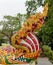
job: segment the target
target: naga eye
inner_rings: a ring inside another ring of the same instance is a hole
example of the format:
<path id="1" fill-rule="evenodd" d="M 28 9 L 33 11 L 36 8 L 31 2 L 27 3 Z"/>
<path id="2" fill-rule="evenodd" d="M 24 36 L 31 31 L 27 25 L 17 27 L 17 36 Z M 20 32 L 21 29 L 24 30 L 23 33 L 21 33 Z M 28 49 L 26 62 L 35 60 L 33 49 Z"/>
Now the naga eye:
<path id="1" fill-rule="evenodd" d="M 23 53 L 26 53 L 26 50 L 24 50 Z"/>

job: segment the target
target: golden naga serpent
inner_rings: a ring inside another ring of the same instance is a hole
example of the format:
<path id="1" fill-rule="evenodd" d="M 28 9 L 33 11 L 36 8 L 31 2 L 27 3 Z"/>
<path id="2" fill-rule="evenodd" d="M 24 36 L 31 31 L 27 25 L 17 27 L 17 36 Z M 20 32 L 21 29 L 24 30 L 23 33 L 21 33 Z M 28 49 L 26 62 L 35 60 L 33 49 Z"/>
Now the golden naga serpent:
<path id="1" fill-rule="evenodd" d="M 17 58 L 18 58 L 22 55 L 24 55 L 25 58 L 34 58 L 35 57 L 36 58 L 38 54 L 39 57 L 40 51 L 39 44 L 38 40 L 36 36 L 34 36 L 34 32 L 36 32 L 36 30 L 40 30 L 44 22 L 44 18 L 47 16 L 48 8 L 48 3 L 46 3 L 46 5 L 44 7 L 43 13 L 38 13 L 29 17 L 23 24 L 22 29 L 21 27 L 20 31 L 16 32 L 12 37 L 11 39 L 12 43 L 12 47 L 13 45 L 17 50 L 18 48 L 17 54 Z"/>

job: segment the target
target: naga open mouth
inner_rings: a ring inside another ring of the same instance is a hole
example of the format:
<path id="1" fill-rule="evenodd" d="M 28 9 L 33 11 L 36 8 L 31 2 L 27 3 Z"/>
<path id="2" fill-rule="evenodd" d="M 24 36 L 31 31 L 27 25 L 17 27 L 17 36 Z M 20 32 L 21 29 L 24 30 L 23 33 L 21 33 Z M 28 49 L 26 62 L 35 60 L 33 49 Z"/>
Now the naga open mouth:
<path id="1" fill-rule="evenodd" d="M 36 58 L 40 56 L 40 49 L 39 51 L 28 53 L 18 54 L 21 56 L 16 57 L 15 60 L 17 60 L 21 62 L 28 62 L 28 64 L 31 60 L 36 59 L 38 59 Z"/>
<path id="2" fill-rule="evenodd" d="M 19 61 L 23 62 L 26 62 L 27 61 L 25 57 L 23 56 L 25 55 L 22 55 L 17 58 L 14 59 Z"/>

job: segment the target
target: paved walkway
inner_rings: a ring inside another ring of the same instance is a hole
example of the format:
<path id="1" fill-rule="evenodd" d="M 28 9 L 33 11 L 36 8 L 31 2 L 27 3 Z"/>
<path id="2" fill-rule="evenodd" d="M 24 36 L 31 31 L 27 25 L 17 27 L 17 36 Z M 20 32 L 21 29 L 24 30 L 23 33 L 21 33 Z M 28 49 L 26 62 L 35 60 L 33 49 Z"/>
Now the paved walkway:
<path id="1" fill-rule="evenodd" d="M 38 58 L 38 64 L 36 65 L 53 65 L 47 58 Z"/>

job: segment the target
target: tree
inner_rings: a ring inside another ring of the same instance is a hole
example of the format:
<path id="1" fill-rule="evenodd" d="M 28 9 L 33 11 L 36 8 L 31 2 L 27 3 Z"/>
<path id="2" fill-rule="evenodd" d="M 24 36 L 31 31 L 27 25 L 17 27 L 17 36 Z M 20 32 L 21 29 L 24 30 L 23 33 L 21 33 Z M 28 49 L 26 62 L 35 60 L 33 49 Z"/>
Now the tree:
<path id="1" fill-rule="evenodd" d="M 2 34 L 0 34 L 0 47 L 2 42 L 3 43 L 6 41 L 3 39 L 4 35 Z"/>
<path id="2" fill-rule="evenodd" d="M 2 25 L 2 29 L 0 30 L 0 34 L 3 34 L 6 39 L 8 39 L 9 43 L 11 43 L 11 36 L 16 32 L 20 30 L 21 26 L 22 18 L 22 14 L 19 13 L 19 15 L 18 13 L 16 17 L 10 16 L 4 16 L 4 20 L 0 21 L 0 25 Z"/>
<path id="3" fill-rule="evenodd" d="M 53 48 L 53 0 L 45 0 L 45 4 L 47 1 L 49 8 L 48 12 L 48 16 L 47 16 L 45 21 L 46 21 L 44 25 L 39 33 L 39 39 L 42 41 L 43 45 L 46 44 L 50 46 L 51 46 L 52 50 Z"/>
<path id="4" fill-rule="evenodd" d="M 27 13 L 27 18 L 31 15 L 36 13 L 37 6 L 38 7 L 40 6 L 43 5 L 44 0 L 31 0 L 29 1 L 27 0 L 25 4 Z"/>

